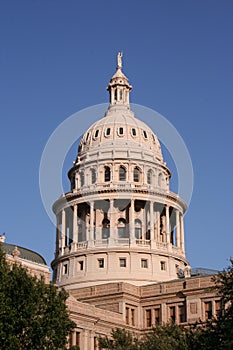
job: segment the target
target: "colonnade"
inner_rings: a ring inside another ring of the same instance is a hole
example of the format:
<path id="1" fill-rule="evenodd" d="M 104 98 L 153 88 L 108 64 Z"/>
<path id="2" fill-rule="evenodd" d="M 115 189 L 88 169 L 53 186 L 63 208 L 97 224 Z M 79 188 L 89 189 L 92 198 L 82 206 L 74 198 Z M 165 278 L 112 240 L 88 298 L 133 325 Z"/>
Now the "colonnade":
<path id="1" fill-rule="evenodd" d="M 80 218 L 79 205 L 85 205 L 85 203 L 76 204 L 67 208 L 63 208 L 57 217 L 56 252 L 60 249 L 64 250 L 65 247 L 72 243 L 93 242 L 97 240 L 99 241 L 105 238 L 114 241 L 121 239 L 118 234 L 117 223 L 121 220 L 125 222 L 125 234 L 122 238 L 127 238 L 131 244 L 137 244 L 143 241 L 151 241 L 160 242 L 166 244 L 170 243 L 184 251 L 184 222 L 183 213 L 178 209 L 168 205 L 164 205 L 153 201 L 144 201 L 144 204 L 137 213 L 135 205 L 136 199 L 130 199 L 128 205 L 122 212 L 115 207 L 114 199 L 110 199 L 106 208 L 106 202 L 104 200 L 105 205 L 103 209 L 99 203 L 97 206 L 96 201 L 91 201 L 86 204 L 86 211 L 81 210 L 83 217 Z M 102 237 L 103 220 L 105 220 L 109 223 L 108 227 L 109 237 Z M 141 223 L 140 231 L 141 235 L 137 237 L 136 232 L 137 222 Z"/>

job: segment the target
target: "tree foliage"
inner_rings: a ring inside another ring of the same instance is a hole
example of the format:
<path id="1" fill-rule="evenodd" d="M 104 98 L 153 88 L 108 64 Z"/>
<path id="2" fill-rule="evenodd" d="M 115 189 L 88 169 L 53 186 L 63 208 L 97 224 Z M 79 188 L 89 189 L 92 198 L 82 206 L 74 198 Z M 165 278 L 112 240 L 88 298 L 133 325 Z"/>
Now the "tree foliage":
<path id="1" fill-rule="evenodd" d="M 98 342 L 99 340 L 99 345 L 101 349 L 128 350 L 135 350 L 139 349 L 138 345 L 138 342 L 136 338 L 134 338 L 130 332 L 124 329 L 121 329 L 117 328 L 113 330 L 112 329 L 111 338 L 110 340 L 107 336 L 103 337 L 99 337 Z"/>
<path id="2" fill-rule="evenodd" d="M 66 349 L 67 335 L 74 328 L 75 324 L 70 320 L 67 308 L 65 303 L 68 295 L 64 290 L 60 290 L 51 283 L 46 285 L 43 279 L 38 279 L 29 275 L 25 269 L 16 264 L 10 267 L 6 260 L 0 246 L 0 343 L 0 348 L 7 350 L 51 350 Z"/>
<path id="3" fill-rule="evenodd" d="M 188 350 L 186 333 L 183 328 L 172 322 L 168 322 L 170 323 L 159 325 L 161 324 L 157 324 L 153 327 L 152 331 L 147 334 L 141 342 L 140 349 L 145 350 Z"/>

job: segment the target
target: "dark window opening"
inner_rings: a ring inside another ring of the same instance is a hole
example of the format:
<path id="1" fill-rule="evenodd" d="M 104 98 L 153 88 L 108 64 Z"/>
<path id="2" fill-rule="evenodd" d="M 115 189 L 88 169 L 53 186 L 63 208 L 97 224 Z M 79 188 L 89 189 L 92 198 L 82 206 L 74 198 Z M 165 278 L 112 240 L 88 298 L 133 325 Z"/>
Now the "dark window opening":
<path id="1" fill-rule="evenodd" d="M 175 306 L 171 306 L 170 309 L 170 319 L 173 321 L 171 322 L 175 322 Z"/>
<path id="2" fill-rule="evenodd" d="M 106 182 L 110 181 L 111 173 L 110 168 L 109 167 L 105 167 L 105 182 Z"/>
<path id="3" fill-rule="evenodd" d="M 146 311 L 146 327 L 148 328 L 152 326 L 152 313 L 150 309 L 149 309 L 147 310 Z"/>
<path id="4" fill-rule="evenodd" d="M 123 127 L 120 127 L 119 130 L 119 134 L 122 135 L 123 135 Z"/>
<path id="5" fill-rule="evenodd" d="M 120 267 L 126 267 L 126 258 L 120 258 L 119 261 Z"/>
<path id="6" fill-rule="evenodd" d="M 104 268 L 104 259 L 98 259 L 98 264 L 99 268 Z"/>
<path id="7" fill-rule="evenodd" d="M 139 182 L 140 178 L 140 171 L 136 166 L 134 169 L 134 182 Z"/>
<path id="8" fill-rule="evenodd" d="M 136 129 L 134 127 L 132 130 L 132 135 L 135 136 L 136 136 Z"/>
<path id="9" fill-rule="evenodd" d="M 84 268 L 84 262 L 83 261 L 79 261 L 79 269 L 81 272 Z"/>
<path id="10" fill-rule="evenodd" d="M 126 169 L 122 166 L 120 166 L 119 171 L 119 181 L 125 181 L 126 179 Z"/>

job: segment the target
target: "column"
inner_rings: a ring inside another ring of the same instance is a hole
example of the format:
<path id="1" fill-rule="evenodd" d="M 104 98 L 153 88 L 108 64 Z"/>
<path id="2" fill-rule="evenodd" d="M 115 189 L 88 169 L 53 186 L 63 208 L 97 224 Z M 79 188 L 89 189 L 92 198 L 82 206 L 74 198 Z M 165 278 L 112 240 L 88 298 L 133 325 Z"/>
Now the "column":
<path id="1" fill-rule="evenodd" d="M 167 243 L 170 243 L 170 226 L 169 211 L 169 207 L 170 206 L 166 205 L 166 229 Z"/>
<path id="2" fill-rule="evenodd" d="M 89 240 L 92 241 L 94 240 L 94 202 L 92 201 L 89 203 L 90 207 L 90 231 Z"/>
<path id="3" fill-rule="evenodd" d="M 135 240 L 135 225 L 134 210 L 134 206 L 135 200 L 133 199 L 131 199 L 131 201 L 129 209 L 129 233 L 130 243 L 133 243 Z"/>
<path id="4" fill-rule="evenodd" d="M 60 214 L 57 214 L 56 219 L 56 252 L 58 252 L 60 247 L 60 226 L 59 228 L 60 223 L 59 225 L 60 219 L 59 221 L 60 217 Z"/>
<path id="5" fill-rule="evenodd" d="M 114 199 L 110 199 L 110 206 L 109 210 L 110 216 L 109 214 L 110 226 L 110 239 L 113 240 L 116 238 L 115 235 L 114 218 Z"/>
<path id="6" fill-rule="evenodd" d="M 151 240 L 154 239 L 154 204 L 151 200 L 150 202 L 150 238 Z"/>
<path id="7" fill-rule="evenodd" d="M 87 207 L 85 210 L 85 237 L 86 237 L 85 241 L 89 241 L 89 231 L 90 227 L 89 218 L 89 213 L 87 211 Z"/>
<path id="8" fill-rule="evenodd" d="M 157 242 L 160 242 L 160 211 L 156 211 L 156 237 L 155 237 Z"/>
<path id="9" fill-rule="evenodd" d="M 180 232 L 181 240 L 180 238 L 181 244 L 181 248 L 184 252 L 185 248 L 184 250 L 184 217 L 182 214 L 180 217 Z"/>
<path id="10" fill-rule="evenodd" d="M 180 235 L 180 216 L 179 211 L 180 210 L 176 209 L 176 245 L 179 249 L 181 244 Z"/>
<path id="11" fill-rule="evenodd" d="M 77 211 L 78 207 L 76 203 L 73 207 L 73 242 L 76 243 L 78 242 L 78 230 L 77 215 Z"/>
<path id="12" fill-rule="evenodd" d="M 65 209 L 62 209 L 62 226 L 61 241 L 62 255 L 64 252 L 65 243 L 66 227 L 66 214 Z"/>

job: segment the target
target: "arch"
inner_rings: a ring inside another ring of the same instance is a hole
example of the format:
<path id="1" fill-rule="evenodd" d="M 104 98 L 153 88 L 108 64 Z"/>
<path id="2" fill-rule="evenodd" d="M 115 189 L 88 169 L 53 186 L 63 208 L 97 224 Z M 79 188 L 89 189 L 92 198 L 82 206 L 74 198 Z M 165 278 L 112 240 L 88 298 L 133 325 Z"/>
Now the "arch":
<path id="1" fill-rule="evenodd" d="M 106 166 L 105 165 L 104 180 L 105 182 L 109 182 L 111 178 L 111 171 L 110 167 Z"/>
<path id="2" fill-rule="evenodd" d="M 106 217 L 104 220 L 103 218 L 102 225 L 102 239 L 106 239 L 109 238 L 110 234 L 110 222 Z"/>
<path id="3" fill-rule="evenodd" d="M 84 171 L 81 171 L 80 174 L 80 183 L 81 187 L 85 185 L 85 176 Z"/>
<path id="4" fill-rule="evenodd" d="M 96 171 L 93 167 L 91 170 L 91 183 L 94 184 L 96 183 Z"/>
<path id="5" fill-rule="evenodd" d="M 133 175 L 134 181 L 135 182 L 140 182 L 140 170 L 137 166 L 136 168 L 135 166 Z"/>
<path id="6" fill-rule="evenodd" d="M 160 172 L 158 176 L 158 186 L 162 188 L 164 187 L 164 174 Z"/>
<path id="7" fill-rule="evenodd" d="M 150 185 L 152 184 L 153 173 L 151 169 L 147 171 L 147 184 L 151 184 Z"/>
<path id="8" fill-rule="evenodd" d="M 137 219 L 135 221 L 135 238 L 138 239 L 142 239 L 142 224 L 141 220 Z"/>
<path id="9" fill-rule="evenodd" d="M 126 181 L 126 168 L 125 167 L 121 165 L 119 168 L 119 181 Z"/>
<path id="10" fill-rule="evenodd" d="M 126 220 L 124 218 L 120 218 L 119 217 L 117 226 L 118 232 L 118 238 L 128 238 L 128 235 L 126 229 Z"/>

